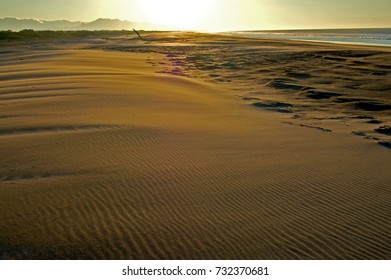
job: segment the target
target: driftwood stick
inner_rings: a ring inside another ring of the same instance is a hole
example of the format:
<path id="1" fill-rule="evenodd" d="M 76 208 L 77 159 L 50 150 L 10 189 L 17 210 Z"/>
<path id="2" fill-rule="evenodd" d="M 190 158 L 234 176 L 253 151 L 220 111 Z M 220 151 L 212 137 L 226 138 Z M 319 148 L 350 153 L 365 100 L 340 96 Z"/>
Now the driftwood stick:
<path id="1" fill-rule="evenodd" d="M 140 35 L 138 31 L 133 28 L 133 30 L 138 36 L 142 41 L 143 39 L 141 35 Z"/>

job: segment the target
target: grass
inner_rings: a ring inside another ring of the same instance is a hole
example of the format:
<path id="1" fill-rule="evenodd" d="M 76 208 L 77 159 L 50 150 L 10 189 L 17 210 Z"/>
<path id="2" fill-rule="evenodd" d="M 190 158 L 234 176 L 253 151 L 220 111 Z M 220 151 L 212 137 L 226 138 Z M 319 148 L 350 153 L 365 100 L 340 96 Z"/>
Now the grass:
<path id="1" fill-rule="evenodd" d="M 37 31 L 30 29 L 26 29 L 18 32 L 10 31 L 0 31 L 0 41 L 22 41 L 26 40 L 49 39 L 60 39 L 81 38 L 96 37 L 119 36 L 134 35 L 134 31 L 129 30 L 111 31 L 104 30 L 100 31 L 89 31 L 85 30 L 77 31 Z"/>

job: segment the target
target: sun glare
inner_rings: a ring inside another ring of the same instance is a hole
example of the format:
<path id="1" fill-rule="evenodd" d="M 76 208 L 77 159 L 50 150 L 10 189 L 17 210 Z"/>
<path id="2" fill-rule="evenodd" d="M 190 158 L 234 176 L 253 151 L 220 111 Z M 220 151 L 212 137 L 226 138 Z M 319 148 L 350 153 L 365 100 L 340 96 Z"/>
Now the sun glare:
<path id="1" fill-rule="evenodd" d="M 139 5 L 147 21 L 157 24 L 162 24 L 181 29 L 192 28 L 196 28 L 212 11 L 215 1 L 213 0 L 191 0 L 187 1 L 181 0 L 138 0 Z"/>

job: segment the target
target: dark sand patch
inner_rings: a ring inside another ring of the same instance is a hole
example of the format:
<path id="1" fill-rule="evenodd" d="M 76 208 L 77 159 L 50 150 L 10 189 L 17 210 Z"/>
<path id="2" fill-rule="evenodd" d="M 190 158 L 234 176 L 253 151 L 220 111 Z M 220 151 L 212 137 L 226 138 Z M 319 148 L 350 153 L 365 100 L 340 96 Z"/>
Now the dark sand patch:
<path id="1" fill-rule="evenodd" d="M 260 108 L 272 111 L 283 113 L 292 113 L 292 106 L 291 104 L 273 101 L 261 101 L 257 102 L 254 102 L 253 105 L 254 106 L 258 108 Z"/>
<path id="2" fill-rule="evenodd" d="M 374 130 L 376 131 L 376 132 L 387 135 L 391 136 L 391 127 L 387 125 L 383 126 L 382 126 Z"/>
<path id="3" fill-rule="evenodd" d="M 355 108 L 364 110 L 369 111 L 380 111 L 391 110 L 391 105 L 379 102 L 373 101 L 356 101 L 354 105 Z"/>
<path id="4" fill-rule="evenodd" d="M 341 96 L 342 94 L 331 92 L 315 90 L 311 89 L 312 90 L 306 90 L 303 92 L 306 97 L 317 100 L 328 99 L 329 99 L 333 97 Z"/>

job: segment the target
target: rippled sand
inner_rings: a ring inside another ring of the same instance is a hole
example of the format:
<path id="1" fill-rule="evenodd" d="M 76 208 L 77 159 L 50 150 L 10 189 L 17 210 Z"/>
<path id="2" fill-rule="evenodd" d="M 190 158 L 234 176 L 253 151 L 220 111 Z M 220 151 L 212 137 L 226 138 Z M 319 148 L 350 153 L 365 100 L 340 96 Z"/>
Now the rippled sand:
<path id="1" fill-rule="evenodd" d="M 391 216 L 390 131 L 390 52 L 377 48 L 245 39 L 178 33 L 147 35 L 144 43 L 126 37 L 67 43 L 45 43 L 34 45 L 2 45 L 0 51 L 0 259 L 391 259 Z"/>

